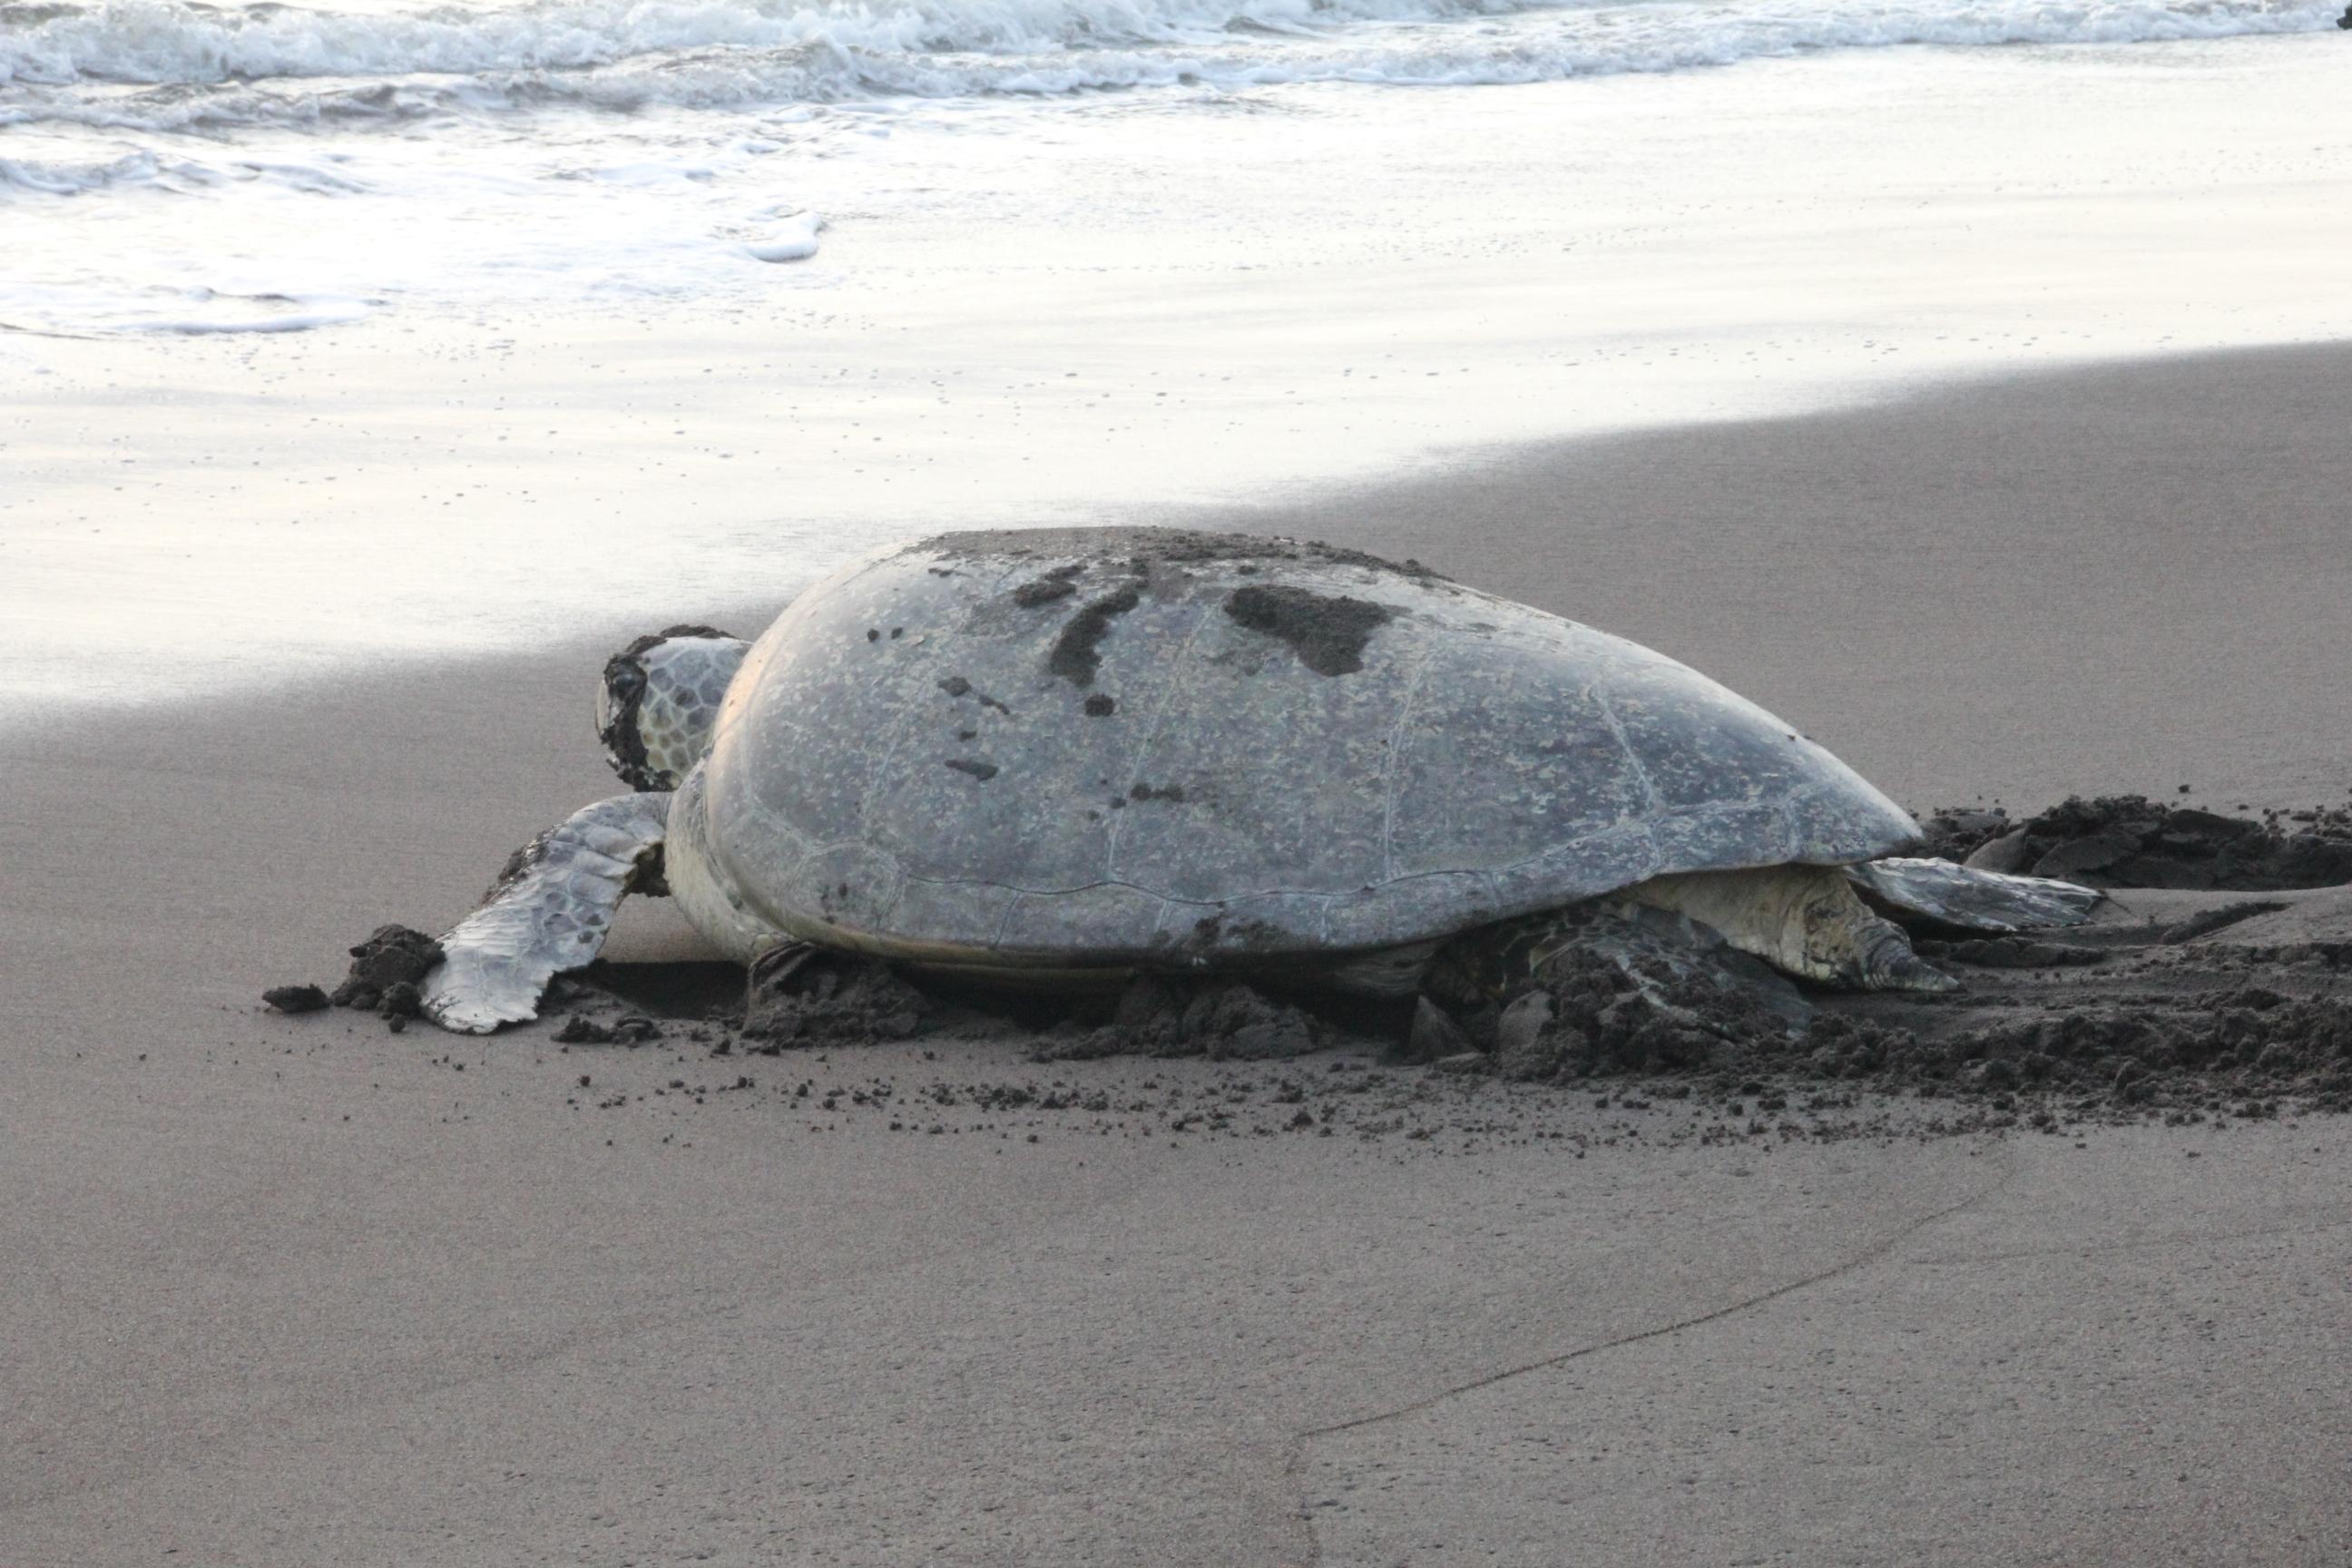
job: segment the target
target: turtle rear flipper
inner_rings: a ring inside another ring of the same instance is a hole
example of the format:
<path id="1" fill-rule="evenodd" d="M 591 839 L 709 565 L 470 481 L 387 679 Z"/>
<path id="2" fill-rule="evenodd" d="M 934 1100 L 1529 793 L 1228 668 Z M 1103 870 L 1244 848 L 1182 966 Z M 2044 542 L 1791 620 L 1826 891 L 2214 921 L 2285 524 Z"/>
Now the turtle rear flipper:
<path id="1" fill-rule="evenodd" d="M 1681 913 L 1715 929 L 1733 947 L 1764 960 L 1788 974 L 1845 989 L 1936 992 L 1957 990 L 1958 983 L 1919 959 L 1900 929 L 1866 908 L 1839 867 L 1793 863 L 1738 870 L 1671 875 L 1654 878 L 1625 889 L 1622 898 Z"/>
<path id="2" fill-rule="evenodd" d="M 477 910 L 441 939 L 444 961 L 426 976 L 422 1009 L 434 1022 L 455 1032 L 486 1034 L 505 1024 L 535 1018 L 539 1001 L 551 976 L 591 963 L 602 949 L 616 906 L 629 891 L 658 889 L 670 794 L 640 792 L 598 802 L 540 835 L 510 859 Z"/>
<path id="3" fill-rule="evenodd" d="M 2084 922 L 2106 896 L 2097 889 L 2062 880 L 1977 869 L 1934 858 L 1890 858 L 1845 867 L 1846 876 L 1867 898 L 1898 916 L 1916 915 L 1946 926 L 2000 932 L 2074 926 Z"/>

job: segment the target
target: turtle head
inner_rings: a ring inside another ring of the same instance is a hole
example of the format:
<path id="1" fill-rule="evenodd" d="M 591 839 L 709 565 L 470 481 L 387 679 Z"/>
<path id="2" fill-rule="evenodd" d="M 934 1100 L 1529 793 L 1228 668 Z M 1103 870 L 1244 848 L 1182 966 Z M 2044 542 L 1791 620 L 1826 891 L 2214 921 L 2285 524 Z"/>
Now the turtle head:
<path id="1" fill-rule="evenodd" d="M 615 773 L 635 790 L 671 791 L 708 750 L 721 700 L 749 649 L 748 644 L 708 626 L 682 625 L 638 638 L 606 662 L 596 701 L 596 731 Z"/>

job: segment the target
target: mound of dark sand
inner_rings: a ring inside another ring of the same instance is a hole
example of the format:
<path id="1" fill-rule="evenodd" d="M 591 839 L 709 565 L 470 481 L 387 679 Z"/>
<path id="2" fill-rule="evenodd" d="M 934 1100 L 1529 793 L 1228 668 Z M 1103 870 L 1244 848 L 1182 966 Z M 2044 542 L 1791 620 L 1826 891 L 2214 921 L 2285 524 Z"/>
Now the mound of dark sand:
<path id="1" fill-rule="evenodd" d="M 326 1009 L 331 1004 L 328 994 L 316 984 L 301 984 L 274 987 L 263 992 L 263 1001 L 278 1012 L 297 1015 Z"/>
<path id="2" fill-rule="evenodd" d="M 1953 809 L 1933 813 L 1922 823 L 1927 840 L 1921 853 L 1986 869 L 2063 879 L 2095 886 L 2257 891 L 2335 886 L 2352 880 L 2352 808 L 2276 813 L 2252 819 L 2131 795 L 2076 798 L 2021 821 L 2000 813 Z"/>
<path id="3" fill-rule="evenodd" d="M 1149 975 L 1133 981 L 1118 997 L 1107 1019 L 1097 1021 L 1094 1008 L 1081 1004 L 1040 1034 L 1028 1053 L 1036 1061 L 1077 1060 L 1126 1055 L 1203 1057 L 1215 1060 L 1278 1060 L 1311 1054 L 1330 1043 L 1335 1036 L 1301 1007 L 1270 997 L 1246 984 L 1227 980 L 1188 984 Z"/>
<path id="4" fill-rule="evenodd" d="M 1958 994 L 1815 994 L 1805 1023 L 1760 1004 L 1756 993 L 1711 982 L 1705 973 L 1577 952 L 1553 969 L 1551 984 L 1456 1017 L 1416 1017 L 1414 1035 L 1467 1043 L 1487 1070 L 1506 1079 L 1570 1086 L 1626 1079 L 1693 1080 L 1718 1090 L 1788 1093 L 1843 1083 L 1866 1090 L 1981 1100 L 2007 1111 L 2022 1100 L 2065 1100 L 2074 1111 L 2211 1110 L 2288 1102 L 2321 1110 L 2352 1110 L 2352 952 L 2323 943 L 2280 949 L 2197 947 L 2197 921 L 2172 927 L 2126 926 L 2077 934 L 1920 943 L 1921 951 L 1967 979 Z"/>
<path id="5" fill-rule="evenodd" d="M 2029 1125 L 2048 1129 L 2090 1119 L 2259 1117 L 2301 1109 L 2352 1110 L 2352 942 L 2306 942 L 2277 949 L 2214 940 L 2251 915 L 2280 907 L 2249 899 L 2161 924 L 2122 921 L 2019 936 L 1941 940 L 1918 932 L 1920 953 L 1967 983 L 1943 994 L 1804 993 L 1724 952 L 1640 921 L 1598 914 L 1587 944 L 1550 960 L 1544 984 L 1447 988 L 1433 966 L 1430 995 L 1389 1005 L 1295 996 L 1232 978 L 1141 977 L 1117 993 L 1037 997 L 958 988 L 817 949 L 772 955 L 750 980 L 730 965 L 591 966 L 551 987 L 545 1007 L 564 1047 L 668 1043 L 671 1048 L 772 1056 L 906 1042 L 1014 1037 L 1035 1064 L 1186 1058 L 1278 1067 L 1320 1052 L 1378 1058 L 1381 1093 L 1398 1117 L 1357 1119 L 1360 1130 L 1412 1123 L 1414 1106 L 1454 1102 L 1484 1080 L 1495 1090 L 1594 1093 L 1629 1106 L 1653 1099 L 1763 1110 L 1854 1105 L 1859 1095 L 1949 1102 L 1928 1124 L 1946 1131 Z M 1927 824 L 1931 851 L 2116 887 L 2282 889 L 2352 881 L 2352 813 L 2237 819 L 2138 797 L 2074 800 L 2019 822 L 1994 814 L 1937 813 Z M 353 963 L 331 998 L 313 987 L 280 987 L 267 998 L 283 1012 L 333 1005 L 380 1010 L 398 1029 L 438 947 L 420 932 L 383 926 L 352 951 Z"/>
<path id="6" fill-rule="evenodd" d="M 333 1006 L 378 1012 L 397 1028 L 404 1027 L 406 1019 L 420 1016 L 423 980 L 443 956 L 438 941 L 398 923 L 377 928 L 366 940 L 348 950 L 352 961 L 343 980 L 330 993 L 310 984 L 280 985 L 264 992 L 264 1002 L 282 1013 L 308 1013 Z"/>
<path id="7" fill-rule="evenodd" d="M 552 1037 L 558 1044 L 637 1044 L 663 1038 L 663 1030 L 654 1019 L 640 1014 L 627 1014 L 609 1023 L 599 1020 L 587 1011 L 573 1012 Z"/>
<path id="8" fill-rule="evenodd" d="M 880 962 L 795 949 L 782 963 L 767 962 L 751 975 L 740 1029 L 746 1049 L 761 1054 L 776 1054 L 788 1047 L 880 1042 L 911 1038 L 922 1032 L 933 1006 L 924 994 Z"/>
<path id="9" fill-rule="evenodd" d="M 1431 1008 L 1416 1016 L 1416 1029 L 1439 1041 L 1457 1034 L 1487 1058 L 1490 1068 L 1517 1081 L 1539 1081 L 1599 1074 L 1681 1070 L 1708 1060 L 1720 1042 L 1801 1037 L 1813 1009 L 1792 983 L 1751 956 L 1735 952 L 1712 929 L 1682 916 L 1635 905 L 1605 901 L 1499 929 L 1500 940 L 1476 934 L 1442 949 L 1423 978 Z M 1450 1031 L 1431 1016 L 1440 1007 L 1451 1009 Z M 1470 1071 L 1475 1063 L 1452 1059 L 1449 1071 Z M 1529 981 L 1532 962 L 1544 978 Z"/>

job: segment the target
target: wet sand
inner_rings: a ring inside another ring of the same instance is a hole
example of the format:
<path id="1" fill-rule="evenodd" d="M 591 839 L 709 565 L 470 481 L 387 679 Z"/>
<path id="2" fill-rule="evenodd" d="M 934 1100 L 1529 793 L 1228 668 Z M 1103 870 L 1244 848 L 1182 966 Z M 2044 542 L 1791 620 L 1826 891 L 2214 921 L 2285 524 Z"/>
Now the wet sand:
<path id="1" fill-rule="evenodd" d="M 562 1048 L 541 1029 L 470 1041 L 344 1014 L 283 1019 L 257 1007 L 262 986 L 338 973 L 341 948 L 384 920 L 446 926 L 523 837 L 610 786 L 587 731 L 587 690 L 619 620 L 542 658 L 414 670 L 73 729 L 12 732 L 0 779 L 10 896 L 0 909 L 0 1201 L 11 1352 L 0 1368 L 0 1540 L 23 1562 L 821 1562 L 1370 1563 L 1483 1560 L 2325 1563 L 2352 1552 L 2339 1467 L 2352 1122 L 2335 1118 L 1950 1137 L 1714 1136 L 1691 1105 L 1468 1100 L 1431 1138 L 1277 1131 L 1283 1100 L 1211 1062 L 1027 1062 L 1009 1037 L 716 1059 L 692 1041 Z M 1654 643 L 1781 711 L 1916 805 L 2174 785 L 2272 805 L 2339 800 L 2351 781 L 2343 418 L 2352 352 L 2244 354 L 1979 387 L 1887 408 L 1512 454 L 1451 476 L 1242 519 L 1399 554 Z M 692 953 L 667 910 L 639 906 L 614 944 L 625 960 Z M 1079 1097 L 1078 1112 L 974 1101 L 970 1086 L 1023 1080 Z M 1380 1095 L 1402 1075 L 1346 1051 L 1297 1065 Z"/>
<path id="2" fill-rule="evenodd" d="M 0 664 L 0 712 L 69 684 L 96 702 L 208 696 L 368 657 L 528 648 L 601 611 L 706 614 L 738 582 L 765 595 L 919 527 L 1076 521 L 1146 505 L 1260 501 L 1282 487 L 1348 484 L 1492 445 L 1843 406 L 1944 381 L 2219 348 L 2352 340 L 2339 258 L 2352 248 L 2352 174 L 2336 146 L 2306 132 L 2335 120 L 2351 37 L 2329 31 L 2158 45 L 1810 50 L 1738 66 L 1489 88 L 1270 87 L 1233 101 L 1112 93 L 892 112 L 887 138 L 859 110 L 799 151 L 644 185 L 509 180 L 543 153 L 520 122 L 478 149 L 357 130 L 334 212 L 280 184 L 320 152 L 315 128 L 269 132 L 254 173 L 163 201 L 137 174 L 83 197 L 37 200 L 0 294 L 0 578 L 30 586 L 17 610 L 30 628 Z M 226 286 L 205 302 L 160 296 L 135 310 L 307 310 L 284 294 L 383 299 L 365 321 L 311 332 L 54 339 L 12 330 L 47 277 L 87 307 L 112 278 Z M 681 240 L 786 167 L 793 201 L 828 216 L 817 258 L 780 268 Z M 457 192 L 454 156 L 495 222 L 410 207 Z M 198 163 L 256 157 L 257 143 L 229 124 L 186 150 Z M 626 160 L 644 174 L 683 127 L 665 123 Z M 584 226 L 557 216 L 602 191 L 625 205 Z M 1812 445 L 1781 447 L 1810 490 Z M 107 647 L 84 649 L 85 627 L 118 616 Z M 252 258 L 211 273 L 220 243 Z M 1950 447 L 1980 466 L 2000 448 Z"/>

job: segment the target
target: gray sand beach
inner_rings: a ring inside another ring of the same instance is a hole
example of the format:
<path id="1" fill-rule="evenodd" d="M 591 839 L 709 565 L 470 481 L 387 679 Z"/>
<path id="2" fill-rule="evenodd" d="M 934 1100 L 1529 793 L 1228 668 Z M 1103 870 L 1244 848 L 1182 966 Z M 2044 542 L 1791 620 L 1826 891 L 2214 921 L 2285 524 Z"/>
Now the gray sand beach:
<path id="1" fill-rule="evenodd" d="M 294 689 L 5 731 L 0 1091 L 0 1562 L 18 1564 L 1233 1563 L 2315 1564 L 2352 1561 L 2345 1345 L 2352 1341 L 2352 1121 L 2332 1116 L 1958 1135 L 1692 1136 L 1690 1108 L 1471 1088 L 1433 1137 L 1279 1134 L 1281 1110 L 1212 1062 L 1029 1062 L 1011 1037 L 719 1059 L 682 1034 L 646 1047 L 559 1046 L 546 1024 L 484 1039 L 260 1006 L 265 986 L 339 973 L 343 948 L 387 920 L 441 930 L 529 834 L 611 788 L 587 721 L 594 670 L 642 616 L 620 603 L 541 656 L 393 668 Z M 1393 485 L 1189 521 L 1299 533 L 1402 557 L 1652 644 L 1782 713 L 1917 810 L 1993 798 L 2027 811 L 2071 793 L 2176 792 L 2217 807 L 2340 805 L 2352 783 L 2351 348 L 2246 352 L 1966 385 L 1864 409 L 1508 451 Z M 662 906 L 639 903 L 607 954 L 630 963 L 693 958 L 696 940 Z M 1082 1114 L 979 1102 L 957 1087 L 1020 1079 L 1113 1108 Z M 1420 1074 L 1343 1052 L 1297 1068 L 1360 1085 Z M 740 603 L 679 607 L 746 630 L 775 607 L 748 584 Z M 873 1109 L 877 1082 L 920 1117 Z"/>

